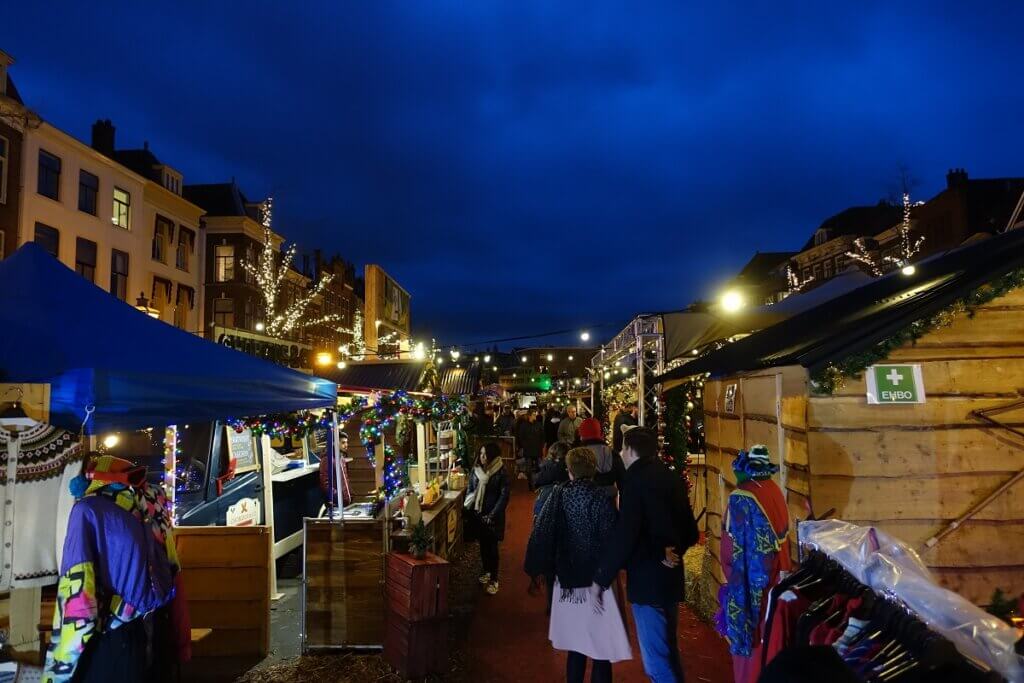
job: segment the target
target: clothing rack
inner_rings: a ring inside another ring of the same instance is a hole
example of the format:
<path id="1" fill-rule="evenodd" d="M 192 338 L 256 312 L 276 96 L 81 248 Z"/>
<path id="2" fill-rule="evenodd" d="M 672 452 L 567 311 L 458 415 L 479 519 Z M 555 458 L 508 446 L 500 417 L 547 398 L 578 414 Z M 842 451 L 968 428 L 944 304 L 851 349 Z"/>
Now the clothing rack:
<path id="1" fill-rule="evenodd" d="M 815 602 L 800 620 L 827 624 L 842 614 L 838 611 L 831 613 L 839 596 L 848 596 L 860 603 L 855 613 L 868 624 L 843 646 L 843 660 L 868 681 L 956 681 L 964 683 L 998 683 L 1006 680 L 990 669 L 963 656 L 950 641 L 932 630 L 896 599 L 876 593 L 861 582 L 837 562 L 820 551 L 811 550 L 799 570 L 772 589 L 769 600 L 775 601 L 784 592 L 800 586 L 816 586 L 825 596 Z M 765 626 L 765 643 L 770 640 L 775 610 L 769 610 Z M 768 649 L 764 647 L 762 666 L 767 664 Z"/>
<path id="2" fill-rule="evenodd" d="M 912 547 L 875 527 L 864 527 L 833 519 L 805 521 L 799 528 L 800 547 L 805 558 L 799 570 L 773 589 L 768 606 L 789 587 L 818 584 L 818 589 L 807 592 L 817 598 L 822 586 L 828 586 L 831 595 L 857 596 L 862 602 L 855 606 L 858 620 L 866 619 L 871 628 L 895 642 L 919 663 L 913 667 L 915 677 L 897 678 L 893 675 L 884 680 L 921 680 L 1008 681 L 1012 683 L 1024 683 L 1024 659 L 1014 650 L 1018 636 L 1016 630 L 955 593 L 940 586 Z M 952 669 L 957 673 L 937 678 L 929 677 L 929 672 Z M 795 605 L 787 605 L 787 611 L 792 612 Z"/>

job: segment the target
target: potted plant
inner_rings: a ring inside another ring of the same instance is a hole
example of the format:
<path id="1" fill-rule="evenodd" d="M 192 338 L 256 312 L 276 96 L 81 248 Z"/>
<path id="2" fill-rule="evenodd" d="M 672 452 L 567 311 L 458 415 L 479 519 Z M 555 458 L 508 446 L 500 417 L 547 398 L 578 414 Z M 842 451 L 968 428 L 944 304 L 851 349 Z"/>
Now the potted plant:
<path id="1" fill-rule="evenodd" d="M 423 559 L 432 542 L 432 538 L 421 519 L 421 521 L 413 527 L 409 539 L 409 550 L 411 555 L 416 559 Z"/>

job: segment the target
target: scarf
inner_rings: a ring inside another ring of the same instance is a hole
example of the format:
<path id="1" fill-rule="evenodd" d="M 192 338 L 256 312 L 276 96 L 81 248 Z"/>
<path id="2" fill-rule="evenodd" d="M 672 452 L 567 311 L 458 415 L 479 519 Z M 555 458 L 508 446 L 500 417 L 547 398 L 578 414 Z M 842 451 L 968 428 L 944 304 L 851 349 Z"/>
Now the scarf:
<path id="1" fill-rule="evenodd" d="M 486 472 L 480 465 L 475 466 L 474 473 L 478 482 L 474 492 L 473 509 L 478 513 L 482 512 L 486 489 L 489 479 L 503 468 L 504 464 L 500 458 L 497 458 L 487 466 Z"/>

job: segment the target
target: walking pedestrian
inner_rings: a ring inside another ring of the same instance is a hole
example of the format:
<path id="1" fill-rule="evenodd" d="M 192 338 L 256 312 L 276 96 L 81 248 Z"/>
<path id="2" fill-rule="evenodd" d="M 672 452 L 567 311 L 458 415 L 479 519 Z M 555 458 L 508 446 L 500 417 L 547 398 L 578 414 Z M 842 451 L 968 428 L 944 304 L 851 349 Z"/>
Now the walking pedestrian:
<path id="1" fill-rule="evenodd" d="M 624 433 L 621 456 L 625 469 L 619 519 L 610 537 L 590 591 L 596 608 L 601 609 L 608 589 L 623 567 L 627 574 L 627 594 L 634 616 L 644 669 L 649 679 L 655 683 L 678 683 L 684 680 L 677 639 L 679 603 L 683 600 L 685 579 L 681 555 L 698 540 L 698 531 L 689 502 L 684 480 L 659 460 L 657 435 L 647 428 L 634 427 Z"/>
<path id="2" fill-rule="evenodd" d="M 620 454 L 622 445 L 623 431 L 623 426 L 634 426 L 638 425 L 638 407 L 636 403 L 620 405 L 613 422 L 613 438 L 612 449 L 615 454 Z"/>
<path id="3" fill-rule="evenodd" d="M 545 443 L 547 448 L 558 441 L 558 432 L 560 423 L 562 419 L 562 414 L 554 404 L 548 406 L 545 413 L 544 424 Z"/>
<path id="4" fill-rule="evenodd" d="M 541 463 L 538 472 L 534 478 L 534 487 L 537 493 L 534 508 L 534 518 L 538 514 L 551 490 L 557 485 L 570 481 L 565 460 L 566 455 L 570 449 L 565 443 L 557 442 L 549 448 L 545 457 Z"/>
<path id="5" fill-rule="evenodd" d="M 597 471 L 595 478 L 595 484 L 603 490 L 613 500 L 618 494 L 618 490 L 624 470 L 620 457 L 612 452 L 603 438 L 601 422 L 594 418 L 587 418 L 581 422 L 578 431 L 581 444 L 591 450 L 595 455 Z"/>
<path id="6" fill-rule="evenodd" d="M 569 482 L 556 487 L 548 498 L 535 522 L 528 545 L 523 569 L 532 577 L 552 577 L 549 637 L 554 649 L 567 651 L 566 680 L 570 683 L 584 683 L 588 659 L 592 661 L 590 680 L 594 683 L 610 683 L 612 679 L 612 663 L 628 659 L 632 656 L 622 616 L 617 607 L 613 592 L 603 600 L 607 609 L 595 610 L 590 590 L 600 560 L 603 544 L 615 524 L 616 512 L 612 502 L 592 481 L 596 471 L 596 458 L 589 448 L 576 448 L 569 451 L 566 457 Z"/>
<path id="7" fill-rule="evenodd" d="M 518 425 L 516 436 L 517 447 L 519 451 L 519 462 L 520 472 L 528 481 L 528 485 L 531 491 L 533 490 L 533 477 L 537 470 L 544 448 L 544 427 L 538 420 L 537 409 L 532 407 L 528 410 L 526 419 Z"/>
<path id="8" fill-rule="evenodd" d="M 339 430 L 338 443 L 342 466 L 342 481 L 331 481 L 335 478 L 334 461 L 334 453 L 329 449 L 320 461 L 318 473 L 320 487 L 328 512 L 333 509 L 336 501 L 334 497 L 340 492 L 343 507 L 349 504 L 352 499 L 348 478 L 348 448 L 349 442 L 347 434 Z"/>
<path id="9" fill-rule="evenodd" d="M 565 416 L 561 420 L 558 426 L 557 440 L 571 445 L 577 443 L 577 430 L 582 422 L 582 418 L 578 417 L 576 406 L 568 406 Z"/>
<path id="10" fill-rule="evenodd" d="M 510 405 L 506 404 L 502 406 L 500 414 L 497 419 L 496 424 L 496 431 L 498 436 L 513 436 L 516 422 Z"/>
<path id="11" fill-rule="evenodd" d="M 472 524 L 478 538 L 483 572 L 478 581 L 485 586 L 487 594 L 494 595 L 499 591 L 499 544 L 504 538 L 506 508 L 509 500 L 510 486 L 497 443 L 490 442 L 483 445 L 470 479 L 464 505 L 468 512 L 468 522 Z"/>

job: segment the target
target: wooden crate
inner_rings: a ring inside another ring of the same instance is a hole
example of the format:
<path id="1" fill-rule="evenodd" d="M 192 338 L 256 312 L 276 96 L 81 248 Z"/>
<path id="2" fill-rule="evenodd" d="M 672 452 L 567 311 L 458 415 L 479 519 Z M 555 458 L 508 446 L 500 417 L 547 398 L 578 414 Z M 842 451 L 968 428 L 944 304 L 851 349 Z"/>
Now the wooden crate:
<path id="1" fill-rule="evenodd" d="M 448 622 L 447 617 L 410 622 L 394 614 L 388 614 L 384 650 L 384 659 L 393 667 L 398 670 L 404 679 L 418 679 L 432 674 L 442 675 L 448 672 Z"/>
<path id="2" fill-rule="evenodd" d="M 387 559 L 386 598 L 389 615 L 394 615 L 408 621 L 419 621 L 448 615 L 447 600 L 450 564 L 440 557 L 428 553 L 424 559 L 416 559 L 406 553 L 390 552 Z"/>

